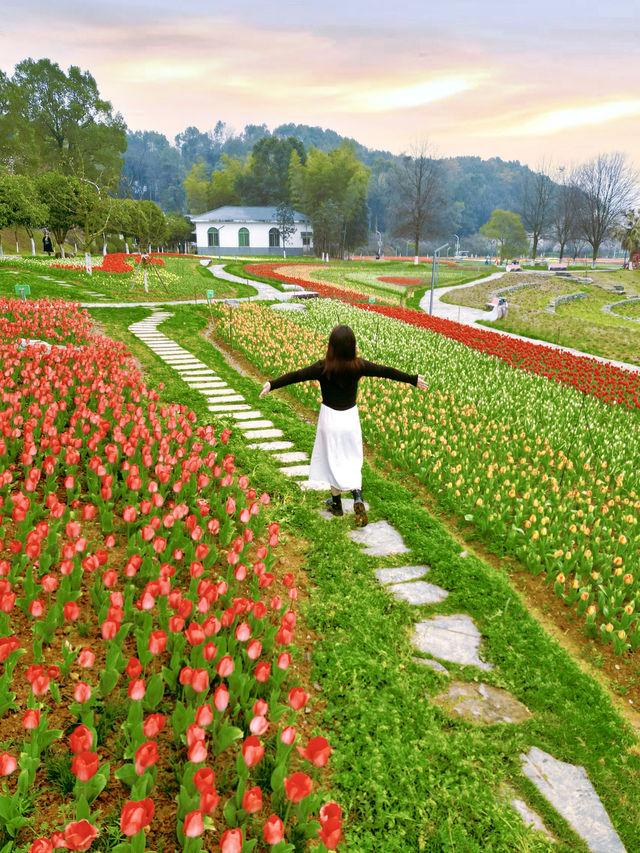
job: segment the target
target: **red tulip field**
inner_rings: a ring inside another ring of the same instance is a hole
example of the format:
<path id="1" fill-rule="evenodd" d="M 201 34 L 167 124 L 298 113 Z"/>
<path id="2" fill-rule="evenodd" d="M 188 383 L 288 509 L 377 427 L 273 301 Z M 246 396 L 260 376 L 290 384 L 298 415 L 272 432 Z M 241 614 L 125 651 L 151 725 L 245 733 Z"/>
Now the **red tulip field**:
<path id="1" fill-rule="evenodd" d="M 162 390 L 148 387 L 123 345 L 91 332 L 87 313 L 64 301 L 26 302 L 5 299 L 0 306 L 0 358 L 3 380 L 0 422 L 0 718 L 2 725 L 0 816 L 0 851 L 105 850 L 124 852 L 219 849 L 227 853 L 335 849 L 341 835 L 341 808 L 321 795 L 319 775 L 332 750 L 325 736 L 303 736 L 297 722 L 310 697 L 295 678 L 298 579 L 277 569 L 279 524 L 264 520 L 270 496 L 253 487 L 226 450 L 227 432 L 200 425 L 188 407 L 162 400 Z"/>

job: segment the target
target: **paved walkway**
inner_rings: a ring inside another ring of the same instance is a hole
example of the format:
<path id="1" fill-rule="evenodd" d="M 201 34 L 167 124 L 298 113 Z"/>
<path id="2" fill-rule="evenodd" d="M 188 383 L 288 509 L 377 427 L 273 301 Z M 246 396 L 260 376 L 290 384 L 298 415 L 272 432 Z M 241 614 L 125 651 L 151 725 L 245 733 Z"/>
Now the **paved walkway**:
<path id="1" fill-rule="evenodd" d="M 507 273 L 497 272 L 487 277 L 474 280 L 461 285 L 456 285 L 434 290 L 433 316 L 471 326 L 475 326 L 478 320 L 486 320 L 491 312 L 475 308 L 447 303 L 442 301 L 442 297 L 451 292 L 472 287 L 476 284 L 500 279 Z M 632 372 L 640 372 L 640 366 L 629 363 L 606 358 L 565 346 L 528 337 L 497 328 L 481 327 L 501 335 L 526 342 L 530 344 L 563 351 L 579 357 L 589 358 L 604 363 L 608 363 Z M 428 290 L 420 303 L 420 308 L 427 313 L 429 309 L 430 290 Z"/>

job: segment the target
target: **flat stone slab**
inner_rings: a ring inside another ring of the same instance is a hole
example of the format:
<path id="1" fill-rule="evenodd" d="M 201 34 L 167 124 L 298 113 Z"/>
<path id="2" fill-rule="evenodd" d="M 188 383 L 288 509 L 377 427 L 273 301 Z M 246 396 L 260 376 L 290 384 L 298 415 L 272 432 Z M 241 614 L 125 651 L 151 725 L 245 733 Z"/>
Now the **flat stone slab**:
<path id="1" fill-rule="evenodd" d="M 536 747 L 532 747 L 528 755 L 521 754 L 524 774 L 534 783 L 540 792 L 562 816 L 585 842 L 593 853 L 627 853 L 583 767 L 571 765 L 560 761 Z"/>
<path id="2" fill-rule="evenodd" d="M 232 414 L 232 416 L 236 419 L 240 421 L 247 419 L 253 419 L 262 417 L 261 411 L 253 410 L 248 411 L 238 412 Z"/>
<path id="3" fill-rule="evenodd" d="M 239 394 L 226 394 L 228 395 L 214 396 L 207 398 L 207 402 L 215 403 L 219 404 L 228 403 L 234 403 L 244 401 L 244 397 Z"/>
<path id="4" fill-rule="evenodd" d="M 208 410 L 213 413 L 221 415 L 232 415 L 234 412 L 242 410 L 247 410 L 251 407 L 245 403 L 238 403 L 234 404 L 229 404 L 209 405 Z"/>
<path id="5" fill-rule="evenodd" d="M 386 521 L 382 520 L 371 523 L 364 527 L 349 532 L 351 539 L 355 542 L 362 545 L 364 553 L 371 556 L 386 556 L 391 554 L 408 552 L 410 549 L 405 546 L 399 532 Z"/>
<path id="6" fill-rule="evenodd" d="M 413 657 L 413 661 L 418 664 L 426 666 L 442 674 L 449 675 L 449 671 L 438 661 L 432 659 L 416 657 Z"/>
<path id="7" fill-rule="evenodd" d="M 257 419 L 255 420 L 243 421 L 238 423 L 237 426 L 240 430 L 242 430 L 269 428 L 274 426 L 273 422 L 267 419 Z"/>
<path id="8" fill-rule="evenodd" d="M 430 619 L 422 621 L 416 624 L 412 641 L 413 645 L 420 651 L 436 658 L 463 665 L 474 666 L 485 671 L 493 669 L 493 665 L 480 659 L 478 655 L 478 651 L 481 639 L 481 635 L 470 617 L 464 613 L 459 615 L 438 615 Z"/>
<path id="9" fill-rule="evenodd" d="M 309 458 L 307 453 L 300 451 L 292 451 L 294 452 L 276 453 L 272 456 L 278 461 L 285 463 L 292 463 L 305 461 Z"/>
<path id="10" fill-rule="evenodd" d="M 545 834 L 552 842 L 556 842 L 556 838 L 547 828 L 539 815 L 529 807 L 525 801 L 517 797 L 512 797 L 508 802 L 521 817 L 526 826 L 535 831 L 539 831 Z"/>
<path id="11" fill-rule="evenodd" d="M 216 376 L 214 371 L 202 364 L 202 367 L 196 368 L 179 368 L 178 371 L 185 379 L 197 379 L 212 378 Z"/>
<path id="12" fill-rule="evenodd" d="M 258 449 L 266 451 L 285 450 L 294 446 L 293 442 L 289 441 L 273 441 L 271 442 L 262 442 L 252 443 L 246 446 L 250 449 Z"/>
<path id="13" fill-rule="evenodd" d="M 402 566 L 400 567 L 379 569 L 375 571 L 375 576 L 381 584 L 396 584 L 416 580 L 423 577 L 431 568 L 427 566 Z"/>
<path id="14" fill-rule="evenodd" d="M 282 473 L 289 477 L 297 477 L 308 476 L 310 469 L 310 465 L 297 465 L 299 466 L 282 467 L 278 470 Z"/>
<path id="15" fill-rule="evenodd" d="M 312 480 L 308 480 L 300 483 L 300 488 L 304 491 L 328 491 L 330 488 L 330 483 L 323 481 Z"/>
<path id="16" fill-rule="evenodd" d="M 206 380 L 190 381 L 186 383 L 195 390 L 218 389 L 217 388 L 227 387 L 227 383 L 223 380 L 217 378 L 212 380 Z"/>
<path id="17" fill-rule="evenodd" d="M 406 582 L 388 585 L 387 589 L 393 594 L 396 599 L 406 601 L 410 604 L 414 605 L 431 604 L 442 602 L 449 595 L 448 591 L 438 586 L 421 580 L 413 582 Z"/>
<path id="18" fill-rule="evenodd" d="M 245 438 L 249 439 L 276 438 L 280 438 L 283 434 L 282 430 L 276 428 L 274 429 L 250 430 L 245 433 Z"/>
<path id="19" fill-rule="evenodd" d="M 528 708 L 507 691 L 484 683 L 455 681 L 449 687 L 448 691 L 433 698 L 433 703 L 442 707 L 452 714 L 479 723 L 487 724 L 510 723 L 519 723 L 530 719 L 532 715 Z"/>
<path id="20" fill-rule="evenodd" d="M 214 397 L 218 397 L 222 396 L 226 394 L 236 394 L 235 390 L 226 385 L 217 387 L 213 386 L 209 386 L 204 388 L 193 389 L 201 391 L 204 394 L 209 394 Z"/>

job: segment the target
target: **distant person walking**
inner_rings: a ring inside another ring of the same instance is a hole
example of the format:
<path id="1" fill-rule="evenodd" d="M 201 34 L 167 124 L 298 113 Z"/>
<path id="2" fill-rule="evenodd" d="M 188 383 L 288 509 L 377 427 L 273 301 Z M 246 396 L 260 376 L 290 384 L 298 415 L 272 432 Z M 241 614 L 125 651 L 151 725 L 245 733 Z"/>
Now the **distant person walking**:
<path id="1" fill-rule="evenodd" d="M 358 383 L 363 376 L 380 377 L 411 384 L 424 391 L 428 387 L 423 377 L 417 374 L 411 375 L 397 369 L 367 361 L 356 356 L 356 340 L 354 332 L 349 326 L 339 325 L 330 334 L 325 358 L 307 367 L 286 374 L 274 380 L 265 382 L 259 397 L 263 397 L 269 392 L 298 382 L 316 380 L 320 382 L 322 399 L 315 441 L 311 458 L 309 479 L 319 481 L 329 481 L 332 496 L 326 502 L 333 516 L 343 516 L 341 492 L 352 491 L 356 526 L 365 526 L 368 522 L 362 495 L 362 475 L 363 453 L 361 428 L 356 400 Z"/>
<path id="2" fill-rule="evenodd" d="M 53 253 L 54 250 L 51 239 L 48 233 L 49 232 L 45 232 L 43 238 L 43 249 L 45 253 L 49 256 Z"/>

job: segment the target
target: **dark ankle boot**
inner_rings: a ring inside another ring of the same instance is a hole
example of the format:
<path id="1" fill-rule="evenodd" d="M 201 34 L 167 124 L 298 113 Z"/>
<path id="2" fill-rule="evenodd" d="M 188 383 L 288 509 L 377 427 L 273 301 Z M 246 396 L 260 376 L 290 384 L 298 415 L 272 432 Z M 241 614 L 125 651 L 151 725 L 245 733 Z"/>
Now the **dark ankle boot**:
<path id="1" fill-rule="evenodd" d="M 357 489 L 352 492 L 354 504 L 355 525 L 362 528 L 368 524 L 368 518 L 363 499 L 361 490 Z"/>
<path id="2" fill-rule="evenodd" d="M 341 495 L 332 496 L 326 501 L 326 506 L 333 516 L 339 517 L 343 516 L 343 509 L 341 499 Z"/>

